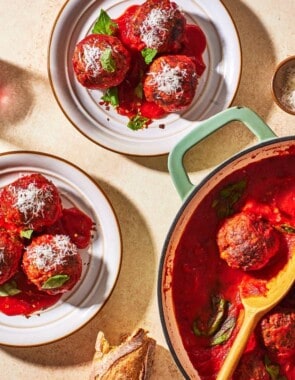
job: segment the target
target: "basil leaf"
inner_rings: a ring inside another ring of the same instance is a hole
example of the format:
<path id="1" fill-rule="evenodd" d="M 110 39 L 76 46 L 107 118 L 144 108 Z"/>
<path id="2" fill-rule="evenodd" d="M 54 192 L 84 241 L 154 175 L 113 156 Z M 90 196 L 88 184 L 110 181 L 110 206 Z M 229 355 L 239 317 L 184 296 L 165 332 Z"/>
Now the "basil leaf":
<path id="1" fill-rule="evenodd" d="M 242 196 L 246 187 L 247 183 L 245 179 L 240 181 L 229 185 L 223 188 L 219 193 L 217 198 L 212 202 L 212 207 L 216 209 L 217 215 L 220 218 L 224 218 L 230 216 L 234 211 L 233 206 Z"/>
<path id="2" fill-rule="evenodd" d="M 118 26 L 115 22 L 113 22 L 107 13 L 102 9 L 101 8 L 100 14 L 97 20 L 96 21 L 92 31 L 93 34 L 102 34 L 111 35 L 115 34 L 116 30 L 117 30 Z"/>
<path id="3" fill-rule="evenodd" d="M 20 236 L 23 238 L 29 239 L 31 238 L 34 231 L 31 229 L 27 229 L 29 230 L 23 230 L 20 232 Z"/>
<path id="4" fill-rule="evenodd" d="M 135 95 L 140 99 L 143 99 L 143 85 L 141 81 L 136 87 L 134 90 Z"/>
<path id="5" fill-rule="evenodd" d="M 205 328 L 201 328 L 201 324 L 199 318 L 196 318 L 193 323 L 192 330 L 193 328 L 193 331 L 196 336 L 206 336 L 207 334 L 205 330 L 203 329 Z"/>
<path id="6" fill-rule="evenodd" d="M 145 117 L 139 116 L 141 115 L 137 115 L 133 117 L 132 117 L 127 125 L 127 127 L 133 130 L 137 130 L 141 129 L 146 126 L 150 119 L 149 119 Z"/>
<path id="7" fill-rule="evenodd" d="M 64 283 L 68 281 L 70 277 L 67 275 L 56 275 L 47 279 L 47 281 L 42 285 L 42 289 L 53 289 L 61 287 Z"/>
<path id="8" fill-rule="evenodd" d="M 279 365 L 271 363 L 271 361 L 267 355 L 266 355 L 264 359 L 264 362 L 266 370 L 270 376 L 271 378 L 271 380 L 286 380 L 288 379 L 284 376 L 280 375 L 280 369 Z"/>
<path id="9" fill-rule="evenodd" d="M 208 334 L 210 336 L 214 335 L 219 329 L 224 319 L 228 306 L 228 301 L 220 297 L 213 297 L 213 309 L 214 315 L 211 320 L 209 325 Z"/>
<path id="10" fill-rule="evenodd" d="M 284 224 L 277 227 L 281 232 L 284 232 L 290 234 L 295 234 L 295 227 L 289 226 L 291 225 Z"/>
<path id="11" fill-rule="evenodd" d="M 147 48 L 143 48 L 145 49 L 141 50 L 141 54 L 144 59 L 146 64 L 150 64 L 153 60 L 154 58 L 157 54 L 157 50 L 155 49 Z"/>
<path id="12" fill-rule="evenodd" d="M 108 49 L 103 50 L 100 57 L 100 61 L 103 69 L 108 72 L 114 72 L 116 69 L 116 63 L 112 55 L 112 49 L 110 48 L 106 48 Z"/>
<path id="13" fill-rule="evenodd" d="M 221 328 L 222 324 L 226 317 L 228 309 L 229 302 L 223 298 L 219 296 L 212 296 L 212 316 L 209 321 L 205 322 L 206 323 L 201 322 L 200 318 L 197 317 L 194 321 L 192 327 L 193 332 L 197 336 L 212 336 Z"/>
<path id="14" fill-rule="evenodd" d="M 102 100 L 109 103 L 114 107 L 117 107 L 119 104 L 118 89 L 117 87 L 113 87 L 108 89 L 107 90 L 103 96 L 102 95 Z"/>
<path id="15" fill-rule="evenodd" d="M 221 344 L 227 341 L 230 337 L 234 329 L 236 323 L 236 319 L 232 316 L 229 316 L 225 321 L 218 332 L 214 335 L 211 341 L 211 346 L 213 346 Z"/>
<path id="16" fill-rule="evenodd" d="M 0 286 L 0 297 L 12 296 L 17 294 L 21 293 L 21 290 L 18 289 L 17 286 L 16 282 L 13 280 L 9 282 L 7 282 L 5 283 Z"/>

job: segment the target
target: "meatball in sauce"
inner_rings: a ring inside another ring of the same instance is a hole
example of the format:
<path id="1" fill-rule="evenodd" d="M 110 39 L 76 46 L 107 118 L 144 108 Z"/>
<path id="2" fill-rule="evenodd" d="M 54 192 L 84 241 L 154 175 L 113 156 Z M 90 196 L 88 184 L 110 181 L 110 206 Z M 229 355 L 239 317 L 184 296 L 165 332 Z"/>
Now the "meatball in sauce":
<path id="1" fill-rule="evenodd" d="M 230 267 L 237 268 L 247 271 L 252 270 L 258 270 L 266 266 L 272 257 L 278 252 L 280 245 L 280 239 L 279 234 L 271 225 L 268 221 L 255 214 L 243 212 L 226 219 L 220 228 L 217 235 L 217 242 L 221 258 L 225 260 Z"/>
<path id="2" fill-rule="evenodd" d="M 167 112 L 174 112 L 186 109 L 191 103 L 194 97 L 198 81 L 195 64 L 191 58 L 183 55 L 176 55 L 174 56 L 168 55 L 157 58 L 151 65 L 145 77 L 144 84 L 144 93 L 147 100 L 155 103 Z"/>
<path id="3" fill-rule="evenodd" d="M 124 80 L 126 72 L 128 71 L 130 63 L 130 57 L 129 53 L 118 38 L 114 36 L 99 34 L 91 34 L 78 43 L 75 48 L 74 54 L 72 59 L 74 71 L 77 79 L 84 87 L 91 89 L 98 89 L 103 90 L 118 85 Z"/>

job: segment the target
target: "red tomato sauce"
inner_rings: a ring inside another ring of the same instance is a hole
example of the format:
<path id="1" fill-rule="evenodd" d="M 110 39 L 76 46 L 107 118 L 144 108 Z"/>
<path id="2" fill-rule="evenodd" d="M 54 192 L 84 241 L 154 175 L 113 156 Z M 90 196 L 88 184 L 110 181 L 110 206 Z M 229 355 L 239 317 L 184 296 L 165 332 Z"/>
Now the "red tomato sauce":
<path id="1" fill-rule="evenodd" d="M 61 298 L 61 294 L 54 295 L 50 295 L 45 292 L 39 291 L 27 278 L 20 267 L 18 272 L 7 283 L 14 283 L 16 288 L 21 292 L 11 296 L 0 296 L 0 312 L 10 316 L 19 315 L 23 315 L 28 316 L 39 311 L 46 309 L 52 306 Z M 64 209 L 61 218 L 52 226 L 46 228 L 42 233 L 57 234 L 67 234 L 76 245 L 79 248 L 86 248 L 90 242 L 91 236 L 91 232 L 93 229 L 93 222 L 88 216 L 78 209 L 73 207 L 74 208 Z"/>
<path id="2" fill-rule="evenodd" d="M 265 294 L 266 289 L 265 282 L 275 274 L 286 262 L 290 253 L 295 247 L 295 229 L 287 232 L 286 227 L 295 227 L 295 155 L 276 157 L 250 165 L 243 169 L 232 173 L 207 195 L 195 211 L 184 231 L 176 250 L 173 269 L 172 286 L 173 303 L 180 334 L 185 348 L 191 361 L 202 379 L 211 380 L 215 379 L 223 361 L 238 331 L 243 315 L 243 308 L 240 298 L 240 291 L 246 295 Z M 247 272 L 229 267 L 226 262 L 220 258 L 216 241 L 216 235 L 222 220 L 217 215 L 214 205 L 222 189 L 230 184 L 237 183 L 242 180 L 246 180 L 246 188 L 233 206 L 232 214 L 246 209 L 268 218 L 275 227 L 280 230 L 282 243 L 279 251 L 266 267 L 257 271 Z M 235 321 L 231 334 L 219 344 L 213 344 L 214 337 L 194 331 L 194 326 L 201 330 L 203 326 L 207 326 L 212 316 L 212 297 L 218 295 L 228 302 L 227 318 Z M 292 360 L 281 357 L 275 361 L 280 367 L 280 374 L 285 376 L 289 379 L 294 379 L 295 369 L 295 356 Z M 248 343 L 247 350 L 262 350 L 264 354 L 269 354 L 258 337 L 258 327 Z M 289 303 L 295 308 L 295 291 L 293 290 L 282 302 Z"/>
<path id="3" fill-rule="evenodd" d="M 130 7 L 118 18 L 114 20 L 118 26 L 118 37 L 129 51 L 131 56 L 131 68 L 128 72 L 125 79 L 118 87 L 119 106 L 117 108 L 117 112 L 122 115 L 127 116 L 130 118 L 138 114 L 149 119 L 158 119 L 166 115 L 166 112 L 159 106 L 153 102 L 146 101 L 144 97 L 138 96 L 136 90 L 142 82 L 144 72 L 146 71 L 148 66 L 145 62 L 141 54 L 138 50 L 130 48 L 130 46 L 138 46 L 139 42 L 133 38 L 129 31 L 129 27 L 132 17 L 139 6 L 135 5 Z M 202 75 L 206 67 L 202 55 L 206 47 L 206 38 L 204 33 L 198 25 L 187 24 L 186 27 L 184 43 L 182 49 L 176 54 L 181 54 L 189 56 L 194 60 L 196 66 L 196 70 L 199 77 Z"/>

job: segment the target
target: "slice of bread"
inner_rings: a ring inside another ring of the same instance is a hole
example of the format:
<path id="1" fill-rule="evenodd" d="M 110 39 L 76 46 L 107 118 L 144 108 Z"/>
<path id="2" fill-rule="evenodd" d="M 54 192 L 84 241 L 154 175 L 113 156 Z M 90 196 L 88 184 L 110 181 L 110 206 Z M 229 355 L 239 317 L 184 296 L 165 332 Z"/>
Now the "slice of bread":
<path id="1" fill-rule="evenodd" d="M 146 331 L 142 329 L 139 329 L 128 337 L 117 346 L 111 346 L 105 337 L 103 332 L 98 332 L 95 348 L 96 351 L 93 360 L 92 370 L 90 380 L 148 380 L 150 377 L 156 345 L 156 341 L 148 336 Z"/>

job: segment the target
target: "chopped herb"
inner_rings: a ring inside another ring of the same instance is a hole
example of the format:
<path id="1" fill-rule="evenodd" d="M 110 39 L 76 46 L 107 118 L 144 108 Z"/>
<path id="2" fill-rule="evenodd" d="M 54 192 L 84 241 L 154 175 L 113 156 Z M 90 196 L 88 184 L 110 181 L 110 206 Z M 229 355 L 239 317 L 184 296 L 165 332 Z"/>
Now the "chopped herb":
<path id="1" fill-rule="evenodd" d="M 139 115 L 135 115 L 137 116 L 132 117 L 127 125 L 128 127 L 129 128 L 133 130 L 138 130 L 144 128 L 150 120 L 150 119 L 147 118 Z"/>
<path id="2" fill-rule="evenodd" d="M 276 228 L 282 232 L 284 232 L 290 234 L 295 234 L 295 227 L 289 226 L 291 225 L 284 224 L 279 226 Z"/>
<path id="3" fill-rule="evenodd" d="M 17 294 L 21 293 L 21 290 L 18 289 L 17 286 L 16 282 L 13 280 L 9 282 L 7 282 L 5 283 L 0 286 L 0 297 L 12 296 Z"/>
<path id="4" fill-rule="evenodd" d="M 197 317 L 194 321 L 192 327 L 193 331 L 196 336 L 213 336 L 221 327 L 223 322 L 226 317 L 226 314 L 228 310 L 228 306 L 229 302 L 223 298 L 219 296 L 212 296 L 212 316 L 209 321 L 205 324 Z"/>
<path id="5" fill-rule="evenodd" d="M 271 378 L 271 380 L 286 380 L 288 379 L 284 376 L 280 375 L 280 369 L 279 365 L 271 363 L 271 361 L 267 355 L 266 355 L 264 359 L 264 362 L 266 370 L 270 376 Z"/>
<path id="6" fill-rule="evenodd" d="M 114 72 L 116 69 L 116 63 L 112 55 L 112 49 L 110 48 L 106 48 L 108 49 L 103 50 L 101 55 L 100 57 L 100 61 L 103 69 L 108 72 Z"/>
<path id="7" fill-rule="evenodd" d="M 117 107 L 119 104 L 118 92 L 118 88 L 116 87 L 111 87 L 113 88 L 109 88 L 102 97 L 102 99 L 106 102 L 110 103 L 113 107 Z"/>
<path id="8" fill-rule="evenodd" d="M 157 54 L 157 50 L 155 49 L 148 48 L 144 48 L 141 52 L 142 55 L 144 59 L 146 64 L 150 64 L 153 60 L 154 58 Z"/>
<path id="9" fill-rule="evenodd" d="M 229 216 L 234 213 L 233 205 L 241 198 L 246 187 L 247 182 L 244 178 L 243 180 L 229 185 L 223 188 L 218 195 L 218 197 L 212 202 L 212 207 L 216 209 L 217 215 L 220 218 L 224 218 Z"/>
<path id="10" fill-rule="evenodd" d="M 47 280 L 42 286 L 43 289 L 53 289 L 61 287 L 64 283 L 68 281 L 70 277 L 67 275 L 56 275 L 47 279 Z"/>
<path id="11" fill-rule="evenodd" d="M 101 9 L 99 17 L 98 17 L 92 30 L 92 33 L 97 34 L 102 34 L 111 35 L 115 34 L 116 30 L 117 30 L 118 26 L 114 21 L 112 21 L 108 14 L 102 9 Z"/>
<path id="12" fill-rule="evenodd" d="M 23 230 L 20 232 L 20 236 L 23 238 L 29 239 L 31 238 L 34 231 L 31 229 L 27 229 L 29 230 Z"/>
<path id="13" fill-rule="evenodd" d="M 136 87 L 134 91 L 135 95 L 140 99 L 143 99 L 143 86 L 141 81 Z"/>
<path id="14" fill-rule="evenodd" d="M 236 322 L 236 321 L 235 317 L 231 316 L 229 316 L 224 322 L 220 329 L 213 337 L 211 341 L 211 346 L 213 346 L 221 344 L 227 341 L 230 337 L 234 329 Z"/>
<path id="15" fill-rule="evenodd" d="M 213 309 L 214 315 L 211 320 L 209 326 L 208 335 L 211 336 L 213 335 L 219 330 L 222 323 L 224 319 L 228 306 L 228 301 L 220 297 L 213 297 Z"/>

